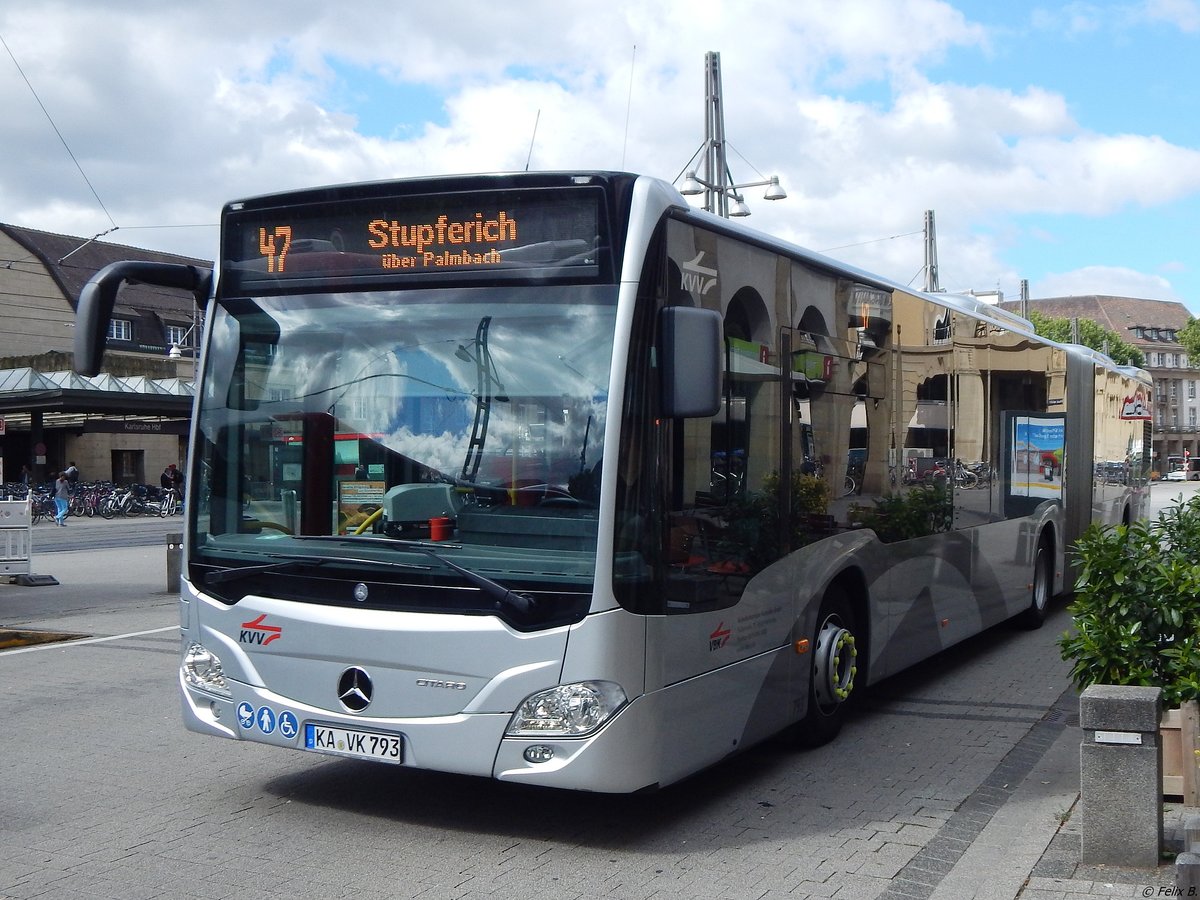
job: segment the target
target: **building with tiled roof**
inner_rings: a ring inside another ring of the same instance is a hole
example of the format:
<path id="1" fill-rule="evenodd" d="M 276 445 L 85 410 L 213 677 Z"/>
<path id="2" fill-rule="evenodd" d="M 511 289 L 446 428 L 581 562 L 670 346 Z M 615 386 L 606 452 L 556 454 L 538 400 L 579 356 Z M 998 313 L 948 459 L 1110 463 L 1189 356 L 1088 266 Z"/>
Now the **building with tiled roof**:
<path id="1" fill-rule="evenodd" d="M 16 482 L 24 465 L 30 465 L 38 480 L 74 461 L 86 478 L 127 483 L 154 480 L 165 465 L 183 461 L 193 389 L 197 313 L 191 293 L 129 283 L 120 292 L 109 329 L 104 372 L 95 379 L 81 378 L 72 371 L 75 311 L 83 285 L 101 268 L 119 260 L 165 261 L 210 266 L 206 261 L 0 223 L 0 422 L 0 478 Z"/>
<path id="2" fill-rule="evenodd" d="M 1186 325 L 1190 317 L 1188 309 L 1181 302 L 1100 295 L 1029 299 L 1028 308 L 1052 317 L 1089 319 L 1120 336 L 1145 355 L 1144 366 L 1154 378 L 1153 464 L 1156 471 L 1166 474 L 1169 456 L 1183 456 L 1186 450 L 1194 458 L 1200 451 L 1200 400 L 1197 396 L 1200 369 L 1193 368 L 1185 350 L 1177 341 L 1177 332 Z M 1019 312 L 1020 303 L 1009 301 L 1000 305 Z"/>

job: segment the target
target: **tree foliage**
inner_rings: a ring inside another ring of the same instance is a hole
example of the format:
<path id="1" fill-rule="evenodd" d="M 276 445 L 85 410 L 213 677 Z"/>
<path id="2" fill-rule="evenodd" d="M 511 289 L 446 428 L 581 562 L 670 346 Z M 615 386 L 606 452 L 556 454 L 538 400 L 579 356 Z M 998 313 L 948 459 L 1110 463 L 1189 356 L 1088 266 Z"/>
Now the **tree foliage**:
<path id="1" fill-rule="evenodd" d="M 1200 361 L 1200 320 L 1189 316 L 1186 325 L 1176 333 L 1177 342 L 1185 349 L 1189 361 Z"/>
<path id="2" fill-rule="evenodd" d="M 1115 333 L 1103 327 L 1091 319 L 1079 318 L 1079 343 L 1106 354 L 1119 365 L 1144 366 L 1144 355 L 1140 350 L 1125 341 Z M 1071 342 L 1072 336 L 1071 320 L 1067 318 L 1049 316 L 1032 309 L 1028 318 L 1034 326 L 1036 333 L 1052 340 L 1064 343 Z"/>

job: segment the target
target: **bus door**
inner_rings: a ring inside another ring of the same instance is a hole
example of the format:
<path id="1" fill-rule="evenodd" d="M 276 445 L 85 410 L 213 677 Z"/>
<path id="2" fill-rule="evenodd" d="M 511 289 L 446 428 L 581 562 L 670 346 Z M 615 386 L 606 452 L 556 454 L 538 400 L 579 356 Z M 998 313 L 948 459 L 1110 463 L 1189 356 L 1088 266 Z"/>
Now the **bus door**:
<path id="1" fill-rule="evenodd" d="M 707 761 L 715 762 L 746 741 L 784 728 L 792 709 L 788 667 L 796 654 L 773 654 L 788 638 L 792 619 L 791 592 L 763 571 L 781 556 L 780 515 L 780 370 L 777 351 L 769 344 L 726 338 L 722 401 L 717 416 L 672 421 L 655 471 L 665 474 L 664 496 L 670 498 L 665 515 L 665 615 L 647 618 L 647 689 L 665 691 L 670 708 L 684 711 L 672 723 L 671 740 L 686 744 Z"/>

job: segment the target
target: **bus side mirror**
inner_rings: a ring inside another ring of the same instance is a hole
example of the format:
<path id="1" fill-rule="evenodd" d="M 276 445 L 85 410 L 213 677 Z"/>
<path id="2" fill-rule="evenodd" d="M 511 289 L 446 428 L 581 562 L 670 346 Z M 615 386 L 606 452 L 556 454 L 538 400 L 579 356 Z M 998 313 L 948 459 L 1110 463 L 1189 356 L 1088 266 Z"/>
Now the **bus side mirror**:
<path id="1" fill-rule="evenodd" d="M 74 339 L 74 369 L 81 374 L 93 377 L 101 371 L 109 326 L 118 292 L 126 281 L 191 291 L 202 306 L 206 303 L 212 280 L 212 270 L 189 265 L 140 261 L 124 261 L 113 263 L 98 271 L 85 285 L 81 292 L 76 313 L 76 329 Z"/>
<path id="2" fill-rule="evenodd" d="M 683 307 L 666 307 L 660 313 L 662 400 L 663 415 L 667 418 L 698 418 L 715 416 L 720 411 L 723 362 L 722 324 L 720 314 L 712 310 Z"/>

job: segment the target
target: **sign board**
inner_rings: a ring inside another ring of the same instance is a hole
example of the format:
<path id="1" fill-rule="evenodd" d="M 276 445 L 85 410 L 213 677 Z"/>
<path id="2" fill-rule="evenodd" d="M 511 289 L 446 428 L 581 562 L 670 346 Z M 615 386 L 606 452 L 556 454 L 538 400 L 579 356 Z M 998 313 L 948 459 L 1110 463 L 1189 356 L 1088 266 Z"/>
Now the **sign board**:
<path id="1" fill-rule="evenodd" d="M 342 534 L 349 533 L 366 522 L 370 515 L 382 506 L 386 489 L 386 481 L 362 480 L 348 480 L 339 482 L 338 511 L 338 532 Z"/>
<path id="2" fill-rule="evenodd" d="M 1134 732 L 1104 731 L 1099 730 L 1095 732 L 1095 743 L 1135 745 L 1142 745 L 1142 734 Z"/>

